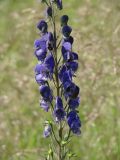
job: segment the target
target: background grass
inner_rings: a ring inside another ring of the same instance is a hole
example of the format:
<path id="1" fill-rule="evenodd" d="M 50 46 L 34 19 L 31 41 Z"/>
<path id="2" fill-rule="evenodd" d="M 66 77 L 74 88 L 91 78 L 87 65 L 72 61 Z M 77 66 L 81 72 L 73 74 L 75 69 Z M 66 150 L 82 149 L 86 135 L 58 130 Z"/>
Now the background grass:
<path id="1" fill-rule="evenodd" d="M 120 0 L 71 0 L 67 1 L 63 0 L 65 9 L 59 14 L 68 14 L 70 18 L 70 25 L 73 26 L 73 31 L 72 35 L 75 37 L 74 50 L 79 53 L 79 69 L 77 73 L 76 83 L 81 87 L 81 105 L 79 109 L 82 122 L 82 133 L 80 137 L 75 137 L 72 141 L 71 148 L 81 157 L 80 160 L 120 160 L 120 37 Z M 33 42 L 38 36 L 35 26 L 39 19 L 43 18 L 44 14 L 43 10 L 44 6 L 43 6 L 35 0 L 0 0 L 0 160 L 41 160 L 41 156 L 46 150 L 49 143 L 48 139 L 44 140 L 42 136 L 44 119 L 45 120 L 47 116 L 50 116 L 42 111 L 39 106 L 39 96 L 38 87 L 34 80 L 34 74 L 33 69 L 37 61 L 33 55 Z"/>

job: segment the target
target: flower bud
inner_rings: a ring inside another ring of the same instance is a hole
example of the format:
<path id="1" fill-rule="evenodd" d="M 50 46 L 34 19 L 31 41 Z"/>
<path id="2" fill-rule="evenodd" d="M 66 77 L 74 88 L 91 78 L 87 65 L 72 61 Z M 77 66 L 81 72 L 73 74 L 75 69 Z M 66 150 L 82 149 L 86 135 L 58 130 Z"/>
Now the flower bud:
<path id="1" fill-rule="evenodd" d="M 48 17 L 52 17 L 52 8 L 49 6 L 46 11 L 47 18 Z"/>
<path id="2" fill-rule="evenodd" d="M 69 18 L 67 15 L 63 15 L 60 20 L 61 22 L 61 26 L 63 26 L 67 25 Z"/>
<path id="3" fill-rule="evenodd" d="M 62 5 L 62 0 L 56 0 L 57 6 L 58 9 L 61 10 L 62 10 L 63 6 Z"/>

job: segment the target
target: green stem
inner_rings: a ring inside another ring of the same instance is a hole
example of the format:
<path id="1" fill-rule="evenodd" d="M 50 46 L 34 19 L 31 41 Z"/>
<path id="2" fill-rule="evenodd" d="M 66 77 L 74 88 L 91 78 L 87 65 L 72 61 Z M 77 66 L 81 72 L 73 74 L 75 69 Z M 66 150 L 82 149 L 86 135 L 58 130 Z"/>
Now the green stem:
<path id="1" fill-rule="evenodd" d="M 63 135 L 62 131 L 63 133 L 62 123 L 60 121 L 59 126 L 59 140 L 60 144 L 59 149 L 59 160 L 62 160 L 62 147 L 61 143 L 62 141 L 62 135 L 63 137 L 62 133 Z"/>
<path id="2" fill-rule="evenodd" d="M 53 25 L 53 29 L 54 41 L 54 52 L 55 66 L 55 73 L 56 87 L 57 96 L 61 95 L 60 94 L 59 80 L 58 73 L 58 63 L 57 48 L 58 50 L 57 43 L 56 29 L 55 14 L 54 6 L 52 6 L 53 12 L 52 21 Z M 62 160 L 62 148 L 61 144 L 62 138 L 62 133 L 63 127 L 62 129 L 62 124 L 60 121 L 59 126 L 59 132 L 58 130 L 59 138 L 59 142 L 55 137 L 56 142 L 57 141 L 59 149 L 58 158 L 58 160 Z M 53 129 L 52 127 L 53 135 L 54 133 Z"/>
<path id="3" fill-rule="evenodd" d="M 45 1 L 46 5 L 48 6 L 50 5 L 46 2 L 48 1 Z"/>
<path id="4" fill-rule="evenodd" d="M 54 47 L 55 61 L 55 71 L 56 83 L 57 89 L 56 87 L 57 91 L 57 96 L 59 96 L 59 91 L 60 87 L 59 89 L 59 84 L 58 69 L 58 64 L 57 49 L 57 44 L 56 29 L 55 16 L 53 18 L 54 34 Z M 58 160 L 61 160 L 62 156 L 62 150 L 61 146 L 62 136 L 62 126 L 60 121 L 59 128 L 59 132 L 58 130 L 59 134 L 59 154 L 58 152 L 59 156 L 58 154 Z"/>
<path id="5" fill-rule="evenodd" d="M 59 145 L 60 145 L 59 141 L 57 139 L 52 125 L 51 126 L 52 132 L 55 139 L 58 144 Z"/>

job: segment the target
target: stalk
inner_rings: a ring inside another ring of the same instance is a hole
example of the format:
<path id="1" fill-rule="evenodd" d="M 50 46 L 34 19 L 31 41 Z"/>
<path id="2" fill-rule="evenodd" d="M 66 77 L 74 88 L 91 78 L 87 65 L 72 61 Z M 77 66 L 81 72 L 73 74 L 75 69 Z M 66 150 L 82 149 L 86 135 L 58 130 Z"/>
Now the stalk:
<path id="1" fill-rule="evenodd" d="M 49 108 L 48 104 L 50 100 L 51 110 L 52 113 L 58 121 L 57 125 L 58 127 L 57 131 L 58 135 L 56 137 L 56 134 L 54 130 L 54 128 L 51 121 L 47 121 L 44 132 L 44 137 L 49 137 L 51 133 L 51 135 L 54 140 L 56 144 L 57 156 L 56 160 L 65 160 L 65 159 L 67 155 L 70 160 L 71 158 L 69 155 L 69 150 L 66 150 L 66 146 L 69 142 L 71 131 L 76 134 L 78 135 L 80 132 L 81 123 L 76 110 L 77 106 L 74 106 L 75 101 L 78 106 L 79 104 L 79 100 L 78 96 L 79 92 L 79 87 L 72 82 L 72 78 L 69 77 L 74 76 L 74 75 L 69 74 L 76 71 L 78 66 L 76 60 L 78 60 L 76 52 L 75 54 L 70 48 L 72 48 L 72 42 L 73 44 L 70 34 L 72 30 L 70 26 L 67 25 L 69 19 L 67 15 L 63 15 L 61 21 L 61 28 L 63 37 L 59 42 L 58 39 L 58 35 L 60 31 L 57 32 L 56 21 L 56 8 L 55 10 L 56 4 L 58 9 L 62 10 L 62 0 L 55 1 L 47 0 L 43 0 L 41 1 L 47 5 L 47 15 L 50 19 L 50 22 L 52 26 L 52 33 L 50 33 L 52 37 L 46 37 L 46 35 L 49 35 L 47 22 L 43 20 L 42 20 L 38 23 L 37 27 L 40 31 L 41 32 L 43 37 L 39 40 L 35 40 L 35 54 L 37 58 L 37 59 L 42 63 L 37 65 L 36 71 L 36 77 L 35 77 L 37 82 L 40 86 L 40 93 L 42 97 L 41 103 L 41 107 L 47 112 Z M 58 50 L 61 43 L 62 41 L 62 54 L 63 54 L 63 47 L 65 47 L 65 50 L 69 52 L 66 58 L 65 59 L 64 55 L 61 55 L 61 57 L 58 56 Z M 44 159 L 48 160 L 52 160 L 56 157 L 50 146 L 47 157 Z M 55 86 L 55 92 L 56 96 L 55 97 L 49 85 L 48 79 L 52 80 L 51 79 L 51 74 L 53 78 L 54 79 L 52 79 Z M 63 133 L 66 121 L 67 121 L 69 128 L 70 128 L 67 137 L 64 137 Z M 63 105 L 63 99 L 64 97 L 67 102 L 67 103 L 64 107 Z M 44 53 L 43 42 L 49 46 L 45 45 L 45 50 L 48 51 Z M 56 98 L 55 108 L 53 105 L 52 101 L 55 100 Z M 63 63 L 61 66 L 60 62 L 62 57 L 63 56 Z M 63 66 L 64 68 L 66 64 L 65 72 L 64 74 L 62 68 Z M 62 121 L 66 117 L 68 118 L 63 123 Z M 69 104 L 68 106 L 68 100 L 69 100 L 73 101 Z M 59 69 L 61 73 L 59 78 Z M 47 57 L 46 53 L 49 53 L 48 57 Z M 46 83 L 46 78 L 47 80 L 47 86 Z M 65 79 L 64 77 L 61 77 L 65 75 Z M 68 42 L 65 41 L 68 40 Z M 68 81 L 67 85 L 66 83 Z M 40 51 L 43 50 L 42 52 Z M 52 66 L 53 68 L 50 67 Z"/>
<path id="2" fill-rule="evenodd" d="M 58 61 L 57 50 L 58 48 L 57 47 L 57 43 L 56 28 L 56 24 L 54 12 L 54 6 L 53 8 L 53 18 L 52 16 L 53 25 L 54 39 L 54 53 L 55 57 L 54 55 L 55 59 L 55 72 L 56 84 L 56 88 L 57 96 L 59 96 L 60 90 L 59 84 L 58 69 Z M 58 148 L 59 146 L 58 156 L 58 160 L 62 160 L 62 149 L 61 145 L 62 137 L 62 124 L 63 123 L 59 122 L 59 128 L 58 132 L 59 136 L 59 143 Z"/>

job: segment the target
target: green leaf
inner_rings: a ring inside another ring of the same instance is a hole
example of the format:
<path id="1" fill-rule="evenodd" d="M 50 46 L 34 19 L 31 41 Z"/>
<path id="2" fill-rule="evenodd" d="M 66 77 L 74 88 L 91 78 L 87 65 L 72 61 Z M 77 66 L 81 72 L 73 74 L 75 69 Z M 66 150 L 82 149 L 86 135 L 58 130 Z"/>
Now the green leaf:
<path id="1" fill-rule="evenodd" d="M 69 158 L 76 157 L 78 156 L 74 153 L 69 152 L 67 155 Z"/>
<path id="2" fill-rule="evenodd" d="M 71 140 L 64 141 L 64 139 L 61 143 L 62 146 L 64 146 L 68 144 Z"/>
<path id="3" fill-rule="evenodd" d="M 46 120 L 45 123 L 45 125 L 52 125 L 52 121 L 50 120 Z"/>
<path id="4" fill-rule="evenodd" d="M 48 156 L 51 157 L 49 156 L 53 157 L 53 150 L 50 148 L 48 152 Z"/>

